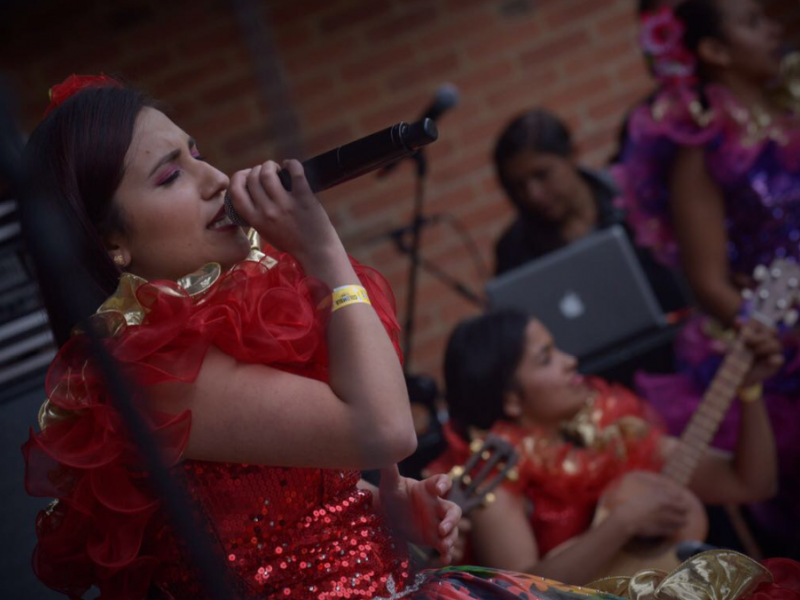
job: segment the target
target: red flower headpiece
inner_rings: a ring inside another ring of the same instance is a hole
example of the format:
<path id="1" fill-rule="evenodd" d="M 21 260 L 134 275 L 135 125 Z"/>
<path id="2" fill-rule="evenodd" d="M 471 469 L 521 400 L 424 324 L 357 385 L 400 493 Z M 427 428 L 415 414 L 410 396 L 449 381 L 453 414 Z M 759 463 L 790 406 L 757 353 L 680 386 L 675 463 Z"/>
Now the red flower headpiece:
<path id="1" fill-rule="evenodd" d="M 50 103 L 43 116 L 46 117 L 53 110 L 74 94 L 83 89 L 93 87 L 122 87 L 122 84 L 117 80 L 101 73 L 100 75 L 77 75 L 73 74 L 66 78 L 63 82 L 52 87 L 49 91 Z"/>
<path id="2" fill-rule="evenodd" d="M 675 15 L 671 7 L 662 7 L 661 9 L 644 14 L 641 19 L 640 44 L 653 74 L 658 79 L 665 84 L 694 83 L 696 79 L 697 62 L 695 56 L 684 47 L 683 40 L 685 26 Z"/>

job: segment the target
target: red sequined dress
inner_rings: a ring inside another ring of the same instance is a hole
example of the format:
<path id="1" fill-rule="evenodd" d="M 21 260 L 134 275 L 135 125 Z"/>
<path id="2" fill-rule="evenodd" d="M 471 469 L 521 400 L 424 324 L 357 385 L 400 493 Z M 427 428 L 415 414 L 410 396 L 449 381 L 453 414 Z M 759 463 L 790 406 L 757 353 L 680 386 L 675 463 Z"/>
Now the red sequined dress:
<path id="1" fill-rule="evenodd" d="M 290 468 L 180 460 L 190 432 L 191 413 L 167 414 L 149 408 L 144 398 L 134 398 L 173 472 L 187 486 L 198 521 L 210 534 L 229 581 L 232 596 L 240 600 L 273 599 L 327 600 L 337 598 L 408 598 L 414 600 L 465 600 L 472 598 L 528 600 L 614 598 L 611 594 L 549 582 L 537 577 L 469 567 L 417 572 L 410 569 L 406 547 L 393 536 L 382 514 L 374 511 L 371 494 L 356 487 L 360 474 L 350 471 Z M 47 399 L 40 412 L 40 428 L 22 448 L 27 462 L 26 486 L 30 495 L 57 498 L 37 519 L 38 544 L 32 562 L 41 581 L 74 599 L 81 598 L 92 585 L 100 589 L 102 600 L 201 600 L 206 597 L 182 546 L 172 531 L 135 450 L 89 356 L 86 339 L 78 333 L 61 349 L 47 374 Z M 327 379 L 326 325 L 330 290 L 320 282 L 306 277 L 292 258 L 272 251 L 270 256 L 256 255 L 224 274 L 216 264 L 175 282 L 148 282 L 129 275 L 122 276 L 118 290 L 93 317 L 107 329 L 106 345 L 128 376 L 143 387 L 168 381 L 193 382 L 212 343 L 240 362 L 263 364 L 322 381 Z M 355 265 L 374 307 L 396 345 L 398 330 L 391 291 L 383 278 L 374 271 Z M 768 572 L 761 568 L 747 592 L 775 587 Z"/>

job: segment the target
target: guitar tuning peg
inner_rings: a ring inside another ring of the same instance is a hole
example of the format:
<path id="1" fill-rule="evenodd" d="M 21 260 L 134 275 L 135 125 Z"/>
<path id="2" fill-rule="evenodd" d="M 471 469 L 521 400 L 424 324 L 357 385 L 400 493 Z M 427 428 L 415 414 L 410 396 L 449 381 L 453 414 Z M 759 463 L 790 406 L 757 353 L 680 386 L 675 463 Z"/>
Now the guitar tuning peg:
<path id="1" fill-rule="evenodd" d="M 782 270 L 778 267 L 775 267 L 771 269 L 770 273 L 772 277 L 772 278 L 776 279 L 780 278 L 782 274 Z"/>
<path id="2" fill-rule="evenodd" d="M 767 300 L 770 296 L 770 291 L 766 289 L 762 289 L 758 294 L 758 297 L 762 300 Z"/>
<path id="3" fill-rule="evenodd" d="M 741 294 L 742 298 L 747 301 L 751 300 L 754 298 L 754 294 L 753 290 L 749 289 L 742 289 Z"/>
<path id="4" fill-rule="evenodd" d="M 753 277 L 756 281 L 761 282 L 765 280 L 769 274 L 769 270 L 763 265 L 759 265 L 754 271 Z"/>
<path id="5" fill-rule="evenodd" d="M 796 310 L 789 310 L 783 318 L 783 322 L 789 327 L 793 327 L 800 319 L 800 313 Z"/>
<path id="6" fill-rule="evenodd" d="M 789 303 L 786 299 L 782 298 L 776 302 L 776 306 L 781 310 L 785 310 L 789 307 Z"/>

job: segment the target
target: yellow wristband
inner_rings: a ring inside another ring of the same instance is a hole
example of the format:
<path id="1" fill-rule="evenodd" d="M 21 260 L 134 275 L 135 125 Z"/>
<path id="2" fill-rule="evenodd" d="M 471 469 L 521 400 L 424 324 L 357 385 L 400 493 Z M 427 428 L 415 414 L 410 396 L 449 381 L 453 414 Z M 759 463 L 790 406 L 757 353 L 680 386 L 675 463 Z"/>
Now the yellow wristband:
<path id="1" fill-rule="evenodd" d="M 371 304 L 366 290 L 363 286 L 350 285 L 334 288 L 332 296 L 332 312 L 333 312 L 351 304 Z"/>
<path id="2" fill-rule="evenodd" d="M 739 389 L 738 396 L 741 402 L 746 403 L 751 403 L 755 402 L 759 400 L 763 397 L 763 384 L 756 384 L 747 388 Z"/>

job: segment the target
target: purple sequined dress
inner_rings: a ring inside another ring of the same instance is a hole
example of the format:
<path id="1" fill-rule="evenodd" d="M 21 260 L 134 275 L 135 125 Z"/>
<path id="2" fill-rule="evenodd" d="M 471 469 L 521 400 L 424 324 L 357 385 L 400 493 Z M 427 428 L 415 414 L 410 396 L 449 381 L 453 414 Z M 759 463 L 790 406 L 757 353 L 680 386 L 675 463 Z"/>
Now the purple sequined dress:
<path id="1" fill-rule="evenodd" d="M 621 201 L 639 244 L 650 248 L 662 262 L 673 267 L 678 265 L 678 250 L 670 221 L 668 185 L 671 166 L 679 147 L 703 147 L 707 169 L 724 194 L 729 263 L 733 274 L 749 276 L 758 264 L 768 264 L 777 257 L 800 261 L 800 120 L 788 113 L 784 119 L 754 118 L 721 86 L 707 86 L 703 103 L 692 89 L 676 87 L 664 90 L 649 104 L 638 107 L 630 117 L 628 141 L 614 173 L 623 191 Z M 783 338 L 787 361 L 781 372 L 766 384 L 766 402 L 777 440 L 781 473 L 781 491 L 775 500 L 753 507 L 754 516 L 775 537 L 795 536 L 800 514 L 800 405 L 800 336 L 794 331 Z M 675 350 L 682 373 L 665 376 L 638 374 L 638 389 L 665 417 L 673 434 L 681 433 L 722 359 L 723 329 L 708 316 L 691 320 L 680 336 Z M 736 404 L 723 424 L 714 444 L 730 450 L 735 444 L 739 414 Z"/>

